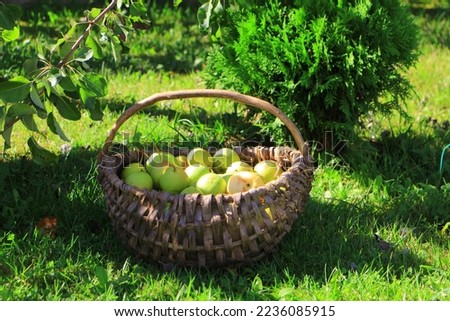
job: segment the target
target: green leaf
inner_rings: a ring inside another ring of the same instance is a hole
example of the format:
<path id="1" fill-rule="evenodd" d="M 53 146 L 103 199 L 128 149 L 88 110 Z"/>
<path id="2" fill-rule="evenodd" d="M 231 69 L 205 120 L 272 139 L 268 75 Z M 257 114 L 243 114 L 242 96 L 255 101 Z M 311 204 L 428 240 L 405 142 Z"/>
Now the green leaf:
<path id="1" fill-rule="evenodd" d="M 75 100 L 79 100 L 80 99 L 80 95 L 78 91 L 78 90 L 76 91 L 71 91 L 73 92 L 65 91 L 64 93 L 66 97 L 71 98 Z"/>
<path id="2" fill-rule="evenodd" d="M 56 120 L 54 116 L 53 112 L 50 112 L 47 118 L 47 124 L 51 131 L 59 136 L 62 140 L 66 141 L 70 141 L 69 140 Z"/>
<path id="3" fill-rule="evenodd" d="M 90 14 L 89 14 L 91 19 L 95 19 L 102 11 L 102 9 L 98 8 L 92 8 L 90 12 Z"/>
<path id="4" fill-rule="evenodd" d="M 22 122 L 27 129 L 36 132 L 40 132 L 34 119 L 33 115 L 26 115 L 21 118 L 21 120 Z"/>
<path id="5" fill-rule="evenodd" d="M 113 30 L 115 34 L 118 38 L 124 42 L 126 42 L 128 38 L 128 31 L 123 25 L 120 21 L 115 21 L 115 25 L 113 28 Z"/>
<path id="6" fill-rule="evenodd" d="M 90 94 L 90 96 L 101 97 L 105 96 L 107 93 L 107 83 L 105 79 L 100 75 L 93 73 L 86 73 L 81 79 L 82 87 L 87 90 Z"/>
<path id="7" fill-rule="evenodd" d="M 2 135 L 4 140 L 4 150 L 11 148 L 11 138 L 12 130 L 13 126 L 11 126 L 3 131 Z"/>
<path id="8" fill-rule="evenodd" d="M 26 78 L 22 76 L 17 76 L 11 79 L 0 83 L 0 99 L 6 102 L 18 102 L 25 99 L 28 95 L 30 91 L 30 81 Z"/>
<path id="9" fill-rule="evenodd" d="M 80 92 L 80 97 L 84 105 L 88 108 L 94 108 L 95 106 L 95 100 L 96 96 L 90 91 L 84 88 L 85 87 L 80 87 L 79 94 Z"/>
<path id="10" fill-rule="evenodd" d="M 197 18 L 199 22 L 200 28 L 200 29 L 204 31 L 209 29 L 210 20 L 213 7 L 211 1 L 209 1 L 200 6 L 200 7 L 197 12 Z"/>
<path id="11" fill-rule="evenodd" d="M 92 36 L 93 35 L 88 35 L 85 42 L 86 46 L 92 49 L 93 51 L 93 56 L 95 59 L 99 59 L 103 58 L 103 50 L 98 41 L 97 38 Z"/>
<path id="12" fill-rule="evenodd" d="M 81 113 L 77 106 L 71 102 L 68 98 L 54 95 L 51 95 L 51 99 L 58 111 L 61 116 L 66 119 L 75 121 L 81 119 Z"/>
<path id="13" fill-rule="evenodd" d="M 51 48 L 51 52 L 53 52 L 57 49 L 63 44 L 65 43 L 66 39 L 67 38 L 59 38 L 56 43 L 57 44 L 54 44 Z"/>
<path id="14" fill-rule="evenodd" d="M 92 120 L 101 120 L 103 117 L 103 113 L 101 109 L 100 105 L 96 99 L 96 96 L 91 92 L 82 87 L 81 87 L 79 91 L 81 100 L 87 109 Z"/>
<path id="15" fill-rule="evenodd" d="M 47 113 L 47 111 L 43 103 L 35 86 L 31 84 L 31 88 L 30 95 L 31 100 L 36 107 L 38 116 L 43 119 L 44 118 L 46 117 Z"/>
<path id="16" fill-rule="evenodd" d="M 84 62 L 90 60 L 93 56 L 94 53 L 92 49 L 87 47 L 83 47 L 78 49 L 74 52 L 74 56 L 73 60 L 81 62 Z"/>
<path id="17" fill-rule="evenodd" d="M 26 59 L 23 64 L 23 69 L 25 74 L 30 74 L 34 73 L 37 69 L 38 61 L 38 59 L 34 58 L 30 59 Z"/>
<path id="18" fill-rule="evenodd" d="M 95 104 L 94 108 L 88 108 L 89 115 L 92 120 L 99 121 L 103 119 L 103 115 L 104 115 L 101 109 Z"/>
<path id="19" fill-rule="evenodd" d="M 120 44 L 120 39 L 116 36 L 112 36 L 111 39 L 110 43 L 111 45 L 111 51 L 115 64 L 117 65 L 120 63 L 121 59 L 121 54 L 122 48 Z"/>
<path id="20" fill-rule="evenodd" d="M 13 14 L 10 9 L 6 6 L 0 5 L 0 27 L 5 29 L 8 30 L 12 30 L 15 26 L 15 20 Z"/>
<path id="21" fill-rule="evenodd" d="M 13 119 L 17 117 L 22 117 L 22 116 L 35 114 L 36 112 L 35 108 L 27 104 L 20 103 L 16 103 L 16 104 L 11 105 L 7 113 L 7 119 Z"/>
<path id="22" fill-rule="evenodd" d="M 68 76 L 61 78 L 59 84 L 63 90 L 69 92 L 73 92 L 77 90 L 77 88 L 72 80 L 69 76 Z"/>
<path id="23" fill-rule="evenodd" d="M 20 36 L 20 28 L 16 26 L 11 30 L 3 30 L 2 33 L 2 37 L 5 42 L 11 42 L 18 39 Z"/>
<path id="24" fill-rule="evenodd" d="M 4 130 L 3 129 L 6 118 L 6 106 L 0 106 L 0 131 Z"/>
<path id="25" fill-rule="evenodd" d="M 197 17 L 199 24 L 200 28 L 202 31 L 206 31 L 210 29 L 211 27 L 211 22 L 215 20 L 217 20 L 217 16 L 223 11 L 223 8 L 221 2 L 216 0 L 210 0 L 205 3 L 201 6 L 200 7 L 197 12 Z M 214 32 L 212 33 L 215 33 L 215 29 Z"/>
<path id="26" fill-rule="evenodd" d="M 147 10 L 143 3 L 139 2 L 132 2 L 130 6 L 130 15 L 134 16 L 145 17 L 147 14 Z"/>
<path id="27" fill-rule="evenodd" d="M 49 151 L 38 144 L 36 140 L 32 137 L 30 137 L 27 142 L 28 145 L 30 149 L 32 155 L 33 161 L 40 165 L 44 165 L 51 164 L 56 162 L 58 158 L 55 154 Z"/>
<path id="28" fill-rule="evenodd" d="M 51 86 L 49 81 L 42 81 L 43 87 L 44 85 L 46 95 L 49 96 L 50 96 L 50 95 L 52 91 Z"/>
<path id="29" fill-rule="evenodd" d="M 108 283 L 108 274 L 106 269 L 102 267 L 97 265 L 95 268 L 95 274 L 98 280 L 100 285 L 105 287 Z"/>
<path id="30" fill-rule="evenodd" d="M 76 40 L 72 39 L 64 42 L 64 44 L 60 47 L 59 52 L 59 53 L 61 57 L 65 57 L 70 51 L 74 44 L 75 44 Z M 69 55 L 69 60 L 72 59 L 73 55 L 73 53 L 70 57 Z"/>

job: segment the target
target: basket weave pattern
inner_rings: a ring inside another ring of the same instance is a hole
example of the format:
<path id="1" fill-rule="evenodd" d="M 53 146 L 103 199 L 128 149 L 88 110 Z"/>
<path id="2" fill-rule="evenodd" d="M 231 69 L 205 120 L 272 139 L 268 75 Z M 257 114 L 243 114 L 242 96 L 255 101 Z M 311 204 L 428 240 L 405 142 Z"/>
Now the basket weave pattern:
<path id="1" fill-rule="evenodd" d="M 236 149 L 242 160 L 255 163 L 262 160 L 271 159 L 276 161 L 286 169 L 279 178 L 261 187 L 242 193 L 212 195 L 190 194 L 175 194 L 154 190 L 142 190 L 126 184 L 120 177 L 120 170 L 129 163 L 141 161 L 148 156 L 145 151 L 137 150 L 124 153 L 112 153 L 108 152 L 112 139 L 123 121 L 127 120 L 128 115 L 116 123 L 106 142 L 103 150 L 99 155 L 99 181 L 104 194 L 109 217 L 120 239 L 137 255 L 163 263 L 172 263 L 185 266 L 235 266 L 254 261 L 275 250 L 276 246 L 289 231 L 308 201 L 313 179 L 313 172 L 306 143 L 301 146 L 302 151 L 286 147 L 248 147 Z M 207 93 L 213 98 L 217 93 L 211 90 Z M 145 103 L 138 105 L 135 109 L 142 109 Z M 197 95 L 204 96 L 204 91 L 199 94 L 195 91 Z"/>

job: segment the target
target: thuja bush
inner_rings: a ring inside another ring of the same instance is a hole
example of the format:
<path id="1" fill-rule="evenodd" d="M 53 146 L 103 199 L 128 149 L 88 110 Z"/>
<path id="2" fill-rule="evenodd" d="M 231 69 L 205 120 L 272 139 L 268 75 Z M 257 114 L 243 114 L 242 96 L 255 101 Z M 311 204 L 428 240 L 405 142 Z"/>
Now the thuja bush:
<path id="1" fill-rule="evenodd" d="M 418 30 L 408 9 L 397 0 L 354 1 L 317 0 L 289 1 L 271 0 L 267 1 L 253 1 L 251 5 L 243 1 L 234 1 L 234 5 L 228 7 L 220 17 L 220 26 L 213 34 L 215 44 L 208 57 L 205 75 L 207 86 L 232 89 L 268 100 L 284 111 L 310 139 L 322 139 L 328 130 L 342 136 L 350 134 L 367 114 L 377 112 L 390 113 L 403 110 L 402 103 L 413 91 L 403 72 L 417 62 Z M 252 113 L 252 117 L 257 116 L 262 131 L 279 141 L 287 138 L 284 126 L 269 115 Z"/>

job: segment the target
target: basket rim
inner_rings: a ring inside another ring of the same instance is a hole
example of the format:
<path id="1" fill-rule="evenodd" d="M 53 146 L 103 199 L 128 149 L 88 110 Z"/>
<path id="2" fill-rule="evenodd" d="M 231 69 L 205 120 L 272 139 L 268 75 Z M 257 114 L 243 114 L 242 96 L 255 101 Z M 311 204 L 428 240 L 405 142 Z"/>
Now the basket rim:
<path id="1" fill-rule="evenodd" d="M 174 202 L 180 197 L 192 199 L 194 194 L 200 202 L 204 197 L 208 197 L 212 194 L 190 193 L 192 194 L 175 194 L 155 189 L 141 189 L 131 185 L 126 184 L 118 175 L 118 170 L 123 167 L 124 163 L 129 164 L 131 161 L 125 162 L 126 157 L 130 158 L 131 153 L 146 153 L 141 150 L 134 150 L 122 154 L 118 153 L 111 155 L 104 155 L 100 158 L 98 167 L 100 172 L 107 177 L 109 181 L 122 191 L 131 194 L 143 197 Z M 275 189 L 281 187 L 286 187 L 286 182 L 289 176 L 296 175 L 295 171 L 298 169 L 305 170 L 312 170 L 312 166 L 309 160 L 309 154 L 305 155 L 297 150 L 289 147 L 273 147 L 256 146 L 252 147 L 246 147 L 247 150 L 252 149 L 261 149 L 268 148 L 288 150 L 293 158 L 291 166 L 289 167 L 276 179 L 266 183 L 262 186 L 251 189 L 247 191 L 230 194 L 226 193 L 220 193 L 212 196 L 217 197 L 222 197 L 228 201 L 234 200 L 237 198 L 244 198 L 248 195 L 255 194 L 260 194 L 269 189 Z M 123 160 L 114 167 L 109 167 L 101 166 L 101 162 L 106 157 L 111 157 Z M 138 155 L 137 159 L 142 158 Z"/>

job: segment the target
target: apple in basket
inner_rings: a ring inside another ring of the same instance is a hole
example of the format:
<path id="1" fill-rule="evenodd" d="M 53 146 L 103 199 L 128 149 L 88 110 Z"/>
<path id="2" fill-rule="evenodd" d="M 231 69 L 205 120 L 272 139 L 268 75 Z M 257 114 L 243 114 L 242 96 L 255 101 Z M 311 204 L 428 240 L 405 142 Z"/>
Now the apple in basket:
<path id="1" fill-rule="evenodd" d="M 206 174 L 199 178 L 197 182 L 196 186 L 201 192 L 201 193 L 206 195 L 211 194 L 215 195 L 219 194 L 226 193 L 227 185 L 225 179 L 219 174 L 211 172 Z"/>
<path id="2" fill-rule="evenodd" d="M 200 177 L 208 173 L 210 173 L 210 168 L 207 167 L 203 165 L 197 164 L 195 165 L 189 165 L 189 166 L 185 168 L 185 171 L 188 176 L 190 180 L 190 185 L 191 185 L 195 186 Z"/>
<path id="3" fill-rule="evenodd" d="M 282 172 L 282 168 L 278 165 L 276 161 L 272 160 L 265 160 L 258 162 L 254 167 L 254 171 L 259 174 L 263 178 L 265 183 L 267 183 L 277 178 Z"/>
<path id="4" fill-rule="evenodd" d="M 134 186 L 141 189 L 146 189 L 151 190 L 153 187 L 153 182 L 151 176 L 147 172 L 143 171 L 138 171 L 126 176 L 124 180 L 126 184 Z"/>
<path id="5" fill-rule="evenodd" d="M 145 167 L 148 173 L 149 173 L 153 180 L 153 184 L 155 189 L 159 189 L 161 188 L 160 183 L 161 178 L 165 171 L 169 168 L 170 164 L 166 159 L 165 161 L 159 162 L 151 162 L 147 161 Z"/>
<path id="6" fill-rule="evenodd" d="M 179 165 L 179 162 L 174 155 L 168 152 L 164 152 L 160 151 L 162 152 L 153 152 L 148 158 L 146 163 L 151 165 L 155 167 L 163 165 L 166 161 L 173 165 Z"/>
<path id="7" fill-rule="evenodd" d="M 253 188 L 259 187 L 265 185 L 263 178 L 257 173 L 248 171 L 240 171 L 232 174 L 228 180 L 227 187 L 227 192 L 230 194 L 241 192 L 245 192 Z"/>
<path id="8" fill-rule="evenodd" d="M 235 161 L 237 162 L 233 162 L 226 170 L 226 174 L 231 174 L 242 171 L 247 171 L 251 172 L 253 171 L 253 167 L 249 164 L 243 161 Z"/>
<path id="9" fill-rule="evenodd" d="M 198 164 L 211 168 L 213 164 L 213 160 L 210 154 L 205 149 L 197 147 L 193 149 L 188 153 L 187 157 L 187 161 L 189 165 L 194 165 Z"/>
<path id="10" fill-rule="evenodd" d="M 190 181 L 188 176 L 182 167 L 170 165 L 164 172 L 160 178 L 160 187 L 163 191 L 168 192 L 174 194 L 178 194 L 183 190 L 190 185 Z"/>
<path id="11" fill-rule="evenodd" d="M 180 156 L 175 157 L 175 159 L 177 163 L 180 167 L 185 168 L 188 166 L 187 156 L 183 155 L 178 155 Z"/>
<path id="12" fill-rule="evenodd" d="M 130 163 L 124 166 L 124 168 L 122 169 L 120 177 L 123 179 L 132 174 L 138 172 L 145 172 L 145 166 L 138 162 L 132 162 L 134 163 Z"/>
<path id="13" fill-rule="evenodd" d="M 213 168 L 216 173 L 224 173 L 229 166 L 233 163 L 241 160 L 238 154 L 233 149 L 229 148 L 221 148 L 214 153 L 213 158 Z"/>
<path id="14" fill-rule="evenodd" d="M 197 187 L 193 186 L 189 186 L 187 187 L 180 192 L 180 194 L 196 194 L 194 193 L 202 194 L 200 190 Z"/>

